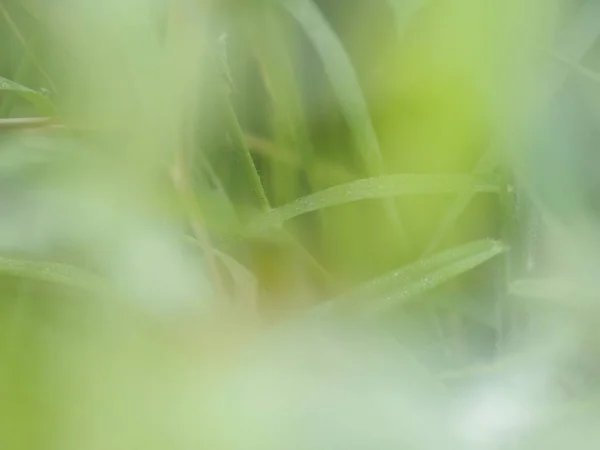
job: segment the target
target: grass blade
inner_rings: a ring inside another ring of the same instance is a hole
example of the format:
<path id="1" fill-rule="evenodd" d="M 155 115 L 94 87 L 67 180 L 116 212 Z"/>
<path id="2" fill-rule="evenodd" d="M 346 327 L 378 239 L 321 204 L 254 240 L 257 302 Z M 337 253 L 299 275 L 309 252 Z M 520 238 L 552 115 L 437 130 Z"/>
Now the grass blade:
<path id="1" fill-rule="evenodd" d="M 437 250 L 460 216 L 470 203 L 476 193 L 474 190 L 467 190 L 459 194 L 454 201 L 447 208 L 442 220 L 437 227 L 433 236 L 423 254 L 423 257 L 427 257 Z M 482 176 L 491 171 L 495 165 L 495 152 L 489 149 L 478 162 L 472 174 L 476 177 Z"/>
<path id="2" fill-rule="evenodd" d="M 243 132 L 230 99 L 226 98 L 226 105 L 225 105 L 228 123 L 232 130 L 231 134 L 237 154 L 251 184 L 251 189 L 256 199 L 256 204 L 262 210 L 267 212 L 270 208 L 270 204 L 250 151 L 246 143 Z"/>
<path id="3" fill-rule="evenodd" d="M 93 292 L 104 292 L 106 291 L 100 278 L 93 275 L 78 268 L 60 263 L 53 262 L 29 260 L 0 257 L 0 274 L 10 275 L 32 280 L 52 283 Z"/>
<path id="4" fill-rule="evenodd" d="M 483 178 L 476 178 L 466 175 L 439 175 L 399 174 L 363 179 L 329 188 L 301 198 L 291 203 L 275 209 L 260 217 L 249 227 L 252 232 L 258 232 L 265 231 L 297 216 L 325 208 L 362 200 L 388 198 L 405 195 L 423 195 L 457 193 L 462 191 L 473 192 L 495 192 L 499 189 L 496 184 Z"/>
<path id="5" fill-rule="evenodd" d="M 392 307 L 397 307 L 405 304 L 416 297 L 478 266 L 505 251 L 505 246 L 498 241 L 485 239 L 468 243 L 437 254 L 388 273 L 359 287 L 349 294 L 334 299 L 316 308 L 317 311 L 336 309 L 339 307 L 345 310 L 350 309 L 361 314 L 376 314 L 384 311 Z"/>
<path id="6" fill-rule="evenodd" d="M 20 62 L 17 68 L 14 72 L 11 77 L 15 82 L 19 82 L 23 76 L 29 68 L 31 58 L 25 53 L 22 57 Z M 11 109 L 12 111 L 14 100 L 14 95 L 4 95 L 2 103 L 0 106 L 0 118 L 10 117 Z"/>
<path id="7" fill-rule="evenodd" d="M 53 115 L 55 111 L 54 104 L 46 95 L 4 78 L 0 77 L 0 91 L 11 92 L 18 95 L 29 102 L 41 113 L 45 115 Z"/>
<path id="8" fill-rule="evenodd" d="M 377 174 L 381 173 L 383 164 L 382 157 L 375 131 L 358 80 L 351 62 L 338 38 L 320 11 L 311 0 L 281 0 L 284 6 L 300 24 L 313 44 L 321 59 L 332 86 L 358 147 L 370 173 Z"/>
<path id="9" fill-rule="evenodd" d="M 342 44 L 316 5 L 311 0 L 281 0 L 282 5 L 301 25 L 319 55 L 333 90 L 338 100 L 341 109 L 369 175 L 375 176 L 383 174 L 383 160 L 377 136 L 357 76 L 350 60 Z M 406 239 L 405 235 L 393 201 L 388 199 L 383 205 L 387 215 L 398 231 L 401 239 Z"/>
<path id="10" fill-rule="evenodd" d="M 300 164 L 309 168 L 314 162 L 313 151 L 301 93 L 299 88 L 298 69 L 296 61 L 299 61 L 297 35 L 286 32 L 279 19 L 270 8 L 265 8 L 260 17 L 259 26 L 253 26 L 250 34 L 253 40 L 253 50 L 257 60 L 270 107 L 267 116 L 267 125 L 278 148 L 292 148 Z M 273 204 L 282 205 L 304 194 L 301 172 L 297 168 L 271 160 L 267 171 L 270 183 L 275 188 L 271 191 Z"/>
<path id="11" fill-rule="evenodd" d="M 530 279 L 518 280 L 511 283 L 510 288 L 510 292 L 514 295 L 520 297 L 543 299 L 562 299 L 570 297 L 573 293 L 573 289 L 574 285 L 563 280 L 550 278 L 548 279 Z"/>
<path id="12" fill-rule="evenodd" d="M 57 91 L 56 87 L 48 73 L 47 73 L 31 48 L 31 43 L 24 37 L 16 23 L 13 20 L 7 9 L 0 2 L 0 14 L 3 16 L 4 20 L 22 46 L 26 55 L 33 63 L 38 71 L 45 79 L 48 84 L 48 86 L 55 94 Z"/>

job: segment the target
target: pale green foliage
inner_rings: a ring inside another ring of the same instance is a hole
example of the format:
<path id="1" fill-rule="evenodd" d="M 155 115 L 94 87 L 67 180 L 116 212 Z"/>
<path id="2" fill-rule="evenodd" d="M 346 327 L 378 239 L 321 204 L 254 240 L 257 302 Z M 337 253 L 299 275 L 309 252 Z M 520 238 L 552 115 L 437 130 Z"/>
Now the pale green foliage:
<path id="1" fill-rule="evenodd" d="M 509 448 L 596 448 L 599 433 L 593 430 L 600 376 L 598 321 L 599 218 L 596 143 L 600 139 L 596 91 L 600 8 L 597 1 L 509 0 L 497 3 L 472 0 L 435 1 L 203 0 L 31 0 L 3 3 L 0 12 L 0 104 L 0 447 L 15 450 L 177 449 L 243 450 Z"/>

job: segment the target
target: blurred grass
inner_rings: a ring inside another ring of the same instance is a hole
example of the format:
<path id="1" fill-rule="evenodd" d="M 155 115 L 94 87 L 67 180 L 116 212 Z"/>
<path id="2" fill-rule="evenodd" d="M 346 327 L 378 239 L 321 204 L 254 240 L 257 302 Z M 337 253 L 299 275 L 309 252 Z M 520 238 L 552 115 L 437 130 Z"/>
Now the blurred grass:
<path id="1" fill-rule="evenodd" d="M 345 417 L 363 411 L 357 395 L 381 387 L 381 397 L 397 400 L 416 387 L 408 404 L 422 405 L 439 437 L 411 424 L 402 408 L 388 412 L 403 428 L 383 448 L 397 448 L 411 440 L 413 448 L 437 448 L 454 418 L 437 383 L 454 392 L 472 388 L 474 378 L 514 380 L 517 402 L 526 401 L 522 389 L 551 397 L 551 410 L 561 410 L 563 399 L 585 398 L 598 381 L 595 367 L 585 369 L 583 388 L 573 388 L 570 353 L 595 361 L 593 346 L 596 288 L 597 211 L 593 151 L 599 135 L 591 112 L 581 105 L 581 80 L 597 81 L 599 3 L 589 0 L 479 2 L 475 0 L 374 1 L 290 0 L 85 0 L 25 1 L 0 3 L 0 289 L 3 337 L 0 378 L 8 399 L 0 408 L 0 445 L 13 449 L 56 448 L 289 448 L 286 433 L 304 435 L 293 448 L 313 448 L 299 418 L 280 423 L 293 407 L 260 406 L 288 368 L 270 345 L 290 345 L 290 358 L 310 352 L 308 366 L 322 367 L 331 386 L 344 386 L 358 369 L 352 358 L 366 358 L 347 336 L 333 338 L 344 354 L 340 361 L 330 355 L 327 342 L 311 344 L 311 327 L 326 322 L 336 334 L 339 324 L 403 342 L 370 364 L 332 408 L 348 420 L 340 434 L 363 429 L 371 446 L 390 431 L 379 422 Z M 531 261 L 532 239 L 526 214 L 542 216 L 550 255 Z M 261 394 L 237 412 L 235 389 L 247 382 Z M 285 339 L 297 323 L 307 326 L 297 349 Z M 388 379 L 395 359 L 410 366 L 396 384 Z M 515 364 L 502 364 L 522 347 L 532 353 Z M 319 425 L 337 437 L 334 417 L 326 415 Z M 316 405 L 338 392 L 329 385 L 310 403 Z M 549 405 L 535 396 L 535 412 Z M 224 413 L 211 431 L 205 424 Z M 292 364 L 294 377 L 305 373 Z"/>

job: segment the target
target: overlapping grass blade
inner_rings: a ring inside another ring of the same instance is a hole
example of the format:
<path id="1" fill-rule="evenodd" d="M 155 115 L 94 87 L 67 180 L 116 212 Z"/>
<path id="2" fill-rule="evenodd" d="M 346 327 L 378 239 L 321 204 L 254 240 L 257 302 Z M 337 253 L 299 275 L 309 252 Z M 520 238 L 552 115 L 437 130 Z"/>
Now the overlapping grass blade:
<path id="1" fill-rule="evenodd" d="M 300 24 L 319 55 L 333 90 L 339 103 L 341 111 L 345 118 L 369 175 L 374 176 L 383 174 L 383 160 L 378 140 L 365 99 L 352 64 L 341 42 L 317 6 L 310 0 L 281 0 L 282 5 Z M 406 231 L 403 227 L 397 212 L 395 204 L 392 200 L 386 200 L 383 205 L 387 216 L 394 224 L 400 239 L 406 240 Z"/>
<path id="2" fill-rule="evenodd" d="M 313 311 L 318 312 L 335 310 L 339 308 L 343 310 L 351 310 L 361 315 L 377 314 L 391 308 L 401 306 L 418 296 L 480 265 L 503 252 L 506 247 L 498 241 L 485 239 L 468 243 L 437 254 L 388 273 L 357 288 L 348 295 L 344 295 L 323 304 Z"/>
<path id="3" fill-rule="evenodd" d="M 367 106 L 353 66 L 340 41 L 316 5 L 311 0 L 281 0 L 282 4 L 294 17 L 304 29 L 319 55 L 343 113 L 370 173 L 375 174 L 381 173 L 382 167 L 382 158 L 380 148 Z"/>
<path id="4" fill-rule="evenodd" d="M 414 174 L 400 174 L 363 179 L 329 188 L 301 198 L 291 203 L 275 209 L 260 217 L 249 227 L 252 233 L 257 233 L 265 231 L 297 216 L 313 211 L 361 200 L 387 198 L 405 195 L 422 195 L 455 193 L 464 191 L 469 192 L 494 192 L 498 189 L 497 185 L 488 179 L 471 177 L 467 175 L 436 175 Z"/>
<path id="5" fill-rule="evenodd" d="M 0 77 L 0 91 L 11 92 L 16 94 L 32 104 L 39 112 L 45 115 L 53 115 L 55 111 L 54 105 L 50 98 L 40 92 L 34 90 L 4 78 Z"/>
<path id="6" fill-rule="evenodd" d="M 45 80 L 48 88 L 50 88 L 55 94 L 57 91 L 56 86 L 49 75 L 46 71 L 35 53 L 32 49 L 32 40 L 25 38 L 19 27 L 12 18 L 9 12 L 1 2 L 0 5 L 0 14 L 3 18 L 5 23 L 22 46 L 24 52 L 24 56 L 28 58 L 32 62 L 36 69 L 42 76 Z M 24 8 L 30 15 L 31 12 L 26 5 Z M 31 14 L 34 18 L 35 14 Z"/>
<path id="7" fill-rule="evenodd" d="M 290 147 L 294 149 L 301 162 L 308 166 L 312 157 L 312 150 L 308 136 L 308 128 L 305 119 L 296 68 L 294 62 L 293 53 L 296 47 L 292 38 L 280 27 L 278 22 L 272 15 L 267 12 L 259 30 L 254 31 L 255 40 L 254 51 L 260 64 L 262 77 L 270 102 L 270 112 L 268 116 L 268 125 L 278 147 Z M 303 194 L 301 177 L 298 168 L 272 160 L 269 163 L 269 178 L 267 183 L 277 187 L 271 191 L 271 198 L 274 204 L 280 205 L 289 202 Z"/>
<path id="8" fill-rule="evenodd" d="M 442 219 L 437 227 L 424 252 L 422 257 L 427 257 L 437 250 L 460 216 L 470 203 L 477 191 L 473 190 L 465 190 L 459 194 L 453 202 L 448 206 Z M 479 177 L 484 175 L 492 170 L 495 164 L 496 153 L 490 148 L 482 157 L 478 162 L 473 172 L 474 177 Z"/>
<path id="9" fill-rule="evenodd" d="M 20 82 L 21 77 L 26 73 L 29 68 L 31 58 L 25 53 L 21 58 L 21 60 L 18 66 L 14 72 L 11 77 L 15 82 Z M 14 95 L 3 95 L 3 100 L 0 106 L 0 118 L 9 117 L 11 111 L 13 107 L 14 99 Z"/>

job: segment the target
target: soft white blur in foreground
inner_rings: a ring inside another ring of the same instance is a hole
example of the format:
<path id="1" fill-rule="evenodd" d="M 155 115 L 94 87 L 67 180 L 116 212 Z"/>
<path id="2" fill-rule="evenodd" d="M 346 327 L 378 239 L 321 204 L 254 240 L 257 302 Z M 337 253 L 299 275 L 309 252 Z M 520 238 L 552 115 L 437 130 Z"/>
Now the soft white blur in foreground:
<path id="1" fill-rule="evenodd" d="M 418 361 L 399 338 L 381 330 L 335 322 L 269 328 L 258 323 L 255 312 L 224 303 L 211 272 L 210 250 L 184 236 L 201 227 L 182 212 L 180 185 L 166 174 L 183 172 L 180 152 L 190 141 L 188 123 L 205 121 L 212 111 L 197 111 L 197 105 L 210 105 L 212 92 L 203 91 L 205 31 L 181 19 L 193 17 L 202 23 L 203 9 L 188 1 L 165 31 L 155 26 L 165 2 L 137 0 L 53 1 L 40 5 L 50 28 L 68 55 L 60 64 L 72 89 L 63 104 L 65 119 L 91 133 L 85 140 L 41 132 L 4 141 L 0 150 L 0 173 L 7 182 L 0 196 L 0 252 L 28 259 L 69 262 L 99 276 L 104 285 L 76 282 L 78 289 L 61 288 L 52 283 L 7 282 L 4 299 L 14 299 L 0 317 L 5 340 L 0 341 L 0 448 L 11 450 L 199 450 L 396 450 L 597 449 L 600 437 L 596 427 L 599 404 L 587 380 L 597 374 L 598 251 L 600 247 L 593 215 L 582 214 L 542 244 L 553 258 L 549 278 L 563 277 L 567 282 L 540 286 L 534 279 L 518 284 L 516 309 L 529 310 L 514 347 L 470 371 L 449 376 Z M 410 143 L 445 144 L 456 132 L 445 120 L 464 99 L 446 86 L 444 76 L 434 83 L 444 95 L 431 93 L 418 68 L 414 76 L 425 95 L 413 107 L 424 120 L 401 129 L 391 120 L 389 141 L 414 130 L 419 132 Z M 470 48 L 479 25 L 463 35 L 466 63 L 477 65 L 485 48 Z M 429 74 L 454 62 L 453 51 L 443 46 L 436 50 Z M 236 295 L 253 307 L 255 282 L 249 281 L 247 291 L 236 285 Z M 463 125 L 479 142 L 478 120 Z M 495 65 L 484 69 L 487 87 L 496 77 Z M 471 85 L 456 65 L 458 85 Z M 459 3 L 458 16 L 477 3 Z M 432 133 L 428 119 L 438 124 L 443 133 Z M 463 151 L 463 141 L 455 136 L 453 146 Z M 502 89 L 493 96 L 503 104 Z M 504 104 L 502 118 L 513 110 Z"/>

